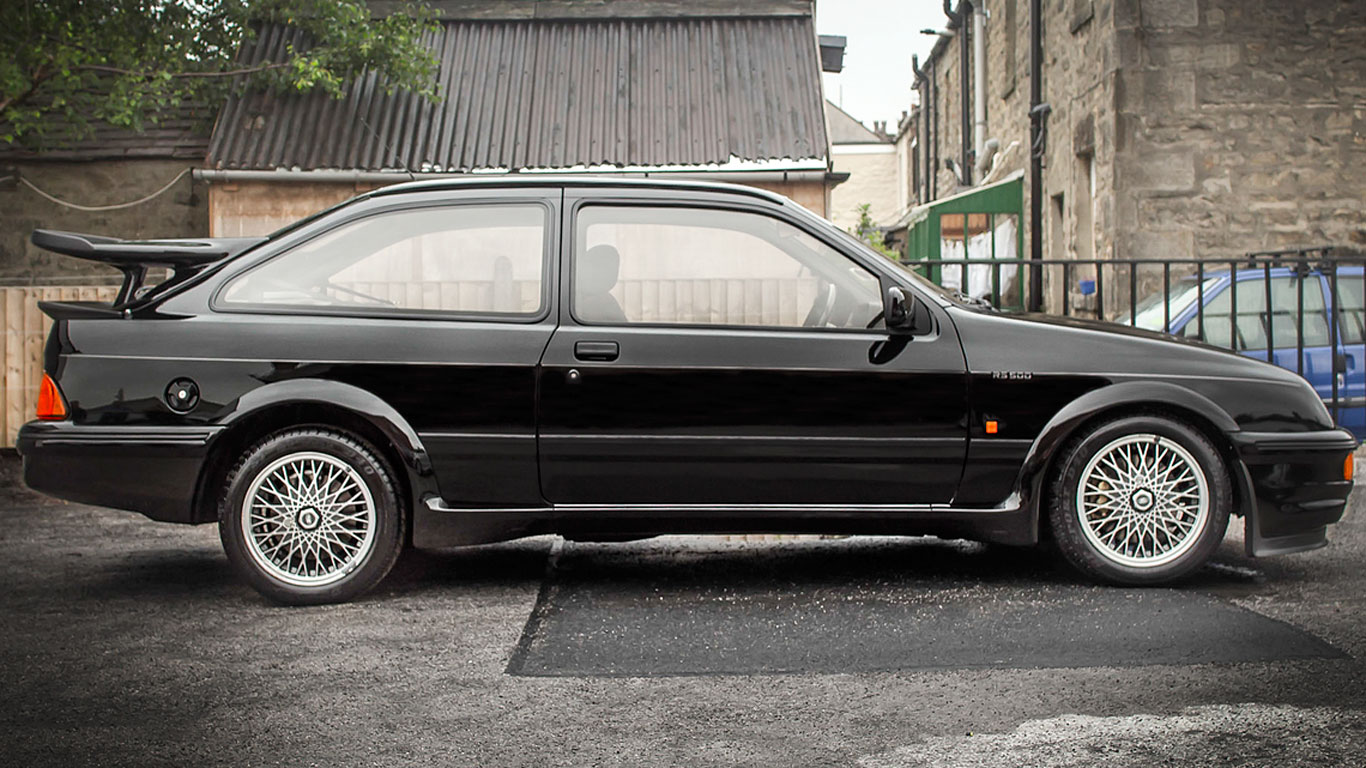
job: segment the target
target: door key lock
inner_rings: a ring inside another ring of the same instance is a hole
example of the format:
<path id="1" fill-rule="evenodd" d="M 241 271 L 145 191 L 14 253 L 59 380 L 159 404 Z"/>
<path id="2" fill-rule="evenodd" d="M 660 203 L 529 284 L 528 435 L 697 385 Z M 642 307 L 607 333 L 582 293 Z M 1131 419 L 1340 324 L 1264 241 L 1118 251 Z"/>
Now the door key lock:
<path id="1" fill-rule="evenodd" d="M 575 369 L 570 369 L 565 376 L 569 384 L 576 384 L 580 383 L 582 376 L 579 370 Z"/>

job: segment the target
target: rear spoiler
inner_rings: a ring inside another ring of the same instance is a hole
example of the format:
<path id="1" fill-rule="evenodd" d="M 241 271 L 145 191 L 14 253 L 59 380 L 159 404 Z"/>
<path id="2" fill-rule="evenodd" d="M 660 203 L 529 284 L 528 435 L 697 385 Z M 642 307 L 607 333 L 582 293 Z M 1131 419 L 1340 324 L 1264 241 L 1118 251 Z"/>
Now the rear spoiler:
<path id="1" fill-rule="evenodd" d="M 242 252 L 265 241 L 265 237 L 249 238 L 179 239 L 157 240 L 129 240 L 86 234 L 38 229 L 31 234 L 31 242 L 40 248 L 62 254 L 107 264 L 120 270 L 125 278 L 112 306 L 119 307 L 132 301 L 145 280 L 148 269 L 154 267 L 168 268 L 173 272 L 169 282 L 183 280 L 206 266 Z"/>

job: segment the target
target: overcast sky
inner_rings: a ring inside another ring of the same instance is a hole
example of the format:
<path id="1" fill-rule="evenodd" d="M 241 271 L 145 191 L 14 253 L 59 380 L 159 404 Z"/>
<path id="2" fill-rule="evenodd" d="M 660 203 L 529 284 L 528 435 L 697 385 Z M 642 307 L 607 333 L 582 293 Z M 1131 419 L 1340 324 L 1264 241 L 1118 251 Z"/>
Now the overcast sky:
<path id="1" fill-rule="evenodd" d="M 923 64 L 935 41 L 934 37 L 920 33 L 925 28 L 942 29 L 946 23 L 941 0 L 816 0 L 816 26 L 819 34 L 842 35 L 848 38 L 843 73 L 823 75 L 826 97 L 870 127 L 875 120 L 885 120 L 893 133 L 901 112 L 910 108 L 912 96 L 911 55 L 918 54 Z"/>

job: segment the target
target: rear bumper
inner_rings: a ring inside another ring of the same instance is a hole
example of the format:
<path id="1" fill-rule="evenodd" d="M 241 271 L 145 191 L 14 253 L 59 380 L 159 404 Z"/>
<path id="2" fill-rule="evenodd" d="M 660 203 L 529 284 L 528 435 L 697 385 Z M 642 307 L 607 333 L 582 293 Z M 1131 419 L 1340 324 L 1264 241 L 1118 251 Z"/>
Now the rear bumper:
<path id="1" fill-rule="evenodd" d="M 21 428 L 15 447 L 23 458 L 25 483 L 36 491 L 72 501 L 139 512 L 157 521 L 195 523 L 193 502 L 200 474 L 212 440 L 223 427 L 140 427 L 75 425 L 69 422 L 30 422 Z"/>
<path id="2" fill-rule="evenodd" d="M 1343 477 L 1344 460 L 1358 447 L 1355 437 L 1344 428 L 1305 433 L 1268 433 L 1242 432 L 1231 435 L 1242 464 L 1246 522 L 1246 547 L 1249 555 L 1263 556 L 1303 551 L 1324 546 L 1327 542 L 1326 527 L 1341 520 L 1353 483 Z"/>

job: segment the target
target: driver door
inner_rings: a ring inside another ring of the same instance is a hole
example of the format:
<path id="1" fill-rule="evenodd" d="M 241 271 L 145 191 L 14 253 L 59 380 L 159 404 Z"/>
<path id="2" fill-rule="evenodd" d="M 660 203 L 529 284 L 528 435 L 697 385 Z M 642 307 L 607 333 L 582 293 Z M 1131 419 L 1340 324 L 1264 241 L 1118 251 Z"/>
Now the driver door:
<path id="1" fill-rule="evenodd" d="M 952 500 L 964 458 L 966 417 L 964 361 L 950 322 L 939 322 L 937 333 L 915 338 L 891 336 L 881 320 L 883 281 L 890 279 L 773 212 L 695 206 L 601 204 L 589 197 L 565 202 L 572 215 L 560 323 L 542 359 L 538 428 L 542 492 L 551 503 L 591 505 L 786 505 L 927 504 Z"/>

